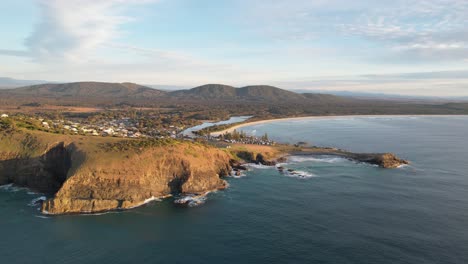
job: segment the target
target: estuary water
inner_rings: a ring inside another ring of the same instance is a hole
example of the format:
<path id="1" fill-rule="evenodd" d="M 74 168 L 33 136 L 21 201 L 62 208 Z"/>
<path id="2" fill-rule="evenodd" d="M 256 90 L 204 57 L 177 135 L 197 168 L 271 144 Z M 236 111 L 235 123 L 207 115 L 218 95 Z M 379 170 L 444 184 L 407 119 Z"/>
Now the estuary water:
<path id="1" fill-rule="evenodd" d="M 230 189 L 210 194 L 204 204 L 188 208 L 176 207 L 171 199 L 155 202 L 134 210 L 97 215 L 44 217 L 30 204 L 31 200 L 41 196 L 12 186 L 0 187 L 0 263 L 328 263 L 332 264 L 347 263 L 365 264 L 384 263 L 468 263 L 468 116 L 452 117 L 352 117 L 321 120 L 308 119 L 261 124 L 241 129 L 247 132 L 262 135 L 267 132 L 274 140 L 293 143 L 304 141 L 313 145 L 330 146 L 361 152 L 392 152 L 411 161 L 411 165 L 391 170 L 331 157 L 292 157 L 284 166 L 301 172 L 302 177 L 281 174 L 274 168 L 252 166 L 243 178 L 228 178 Z"/>
<path id="2" fill-rule="evenodd" d="M 247 120 L 253 116 L 234 116 L 227 120 L 225 120 L 217 122 L 205 122 L 200 125 L 192 127 L 191 127 L 181 132 L 182 135 L 190 137 L 194 137 L 195 136 L 192 132 L 196 131 L 209 127 L 219 125 L 224 125 L 228 124 L 239 123 Z"/>

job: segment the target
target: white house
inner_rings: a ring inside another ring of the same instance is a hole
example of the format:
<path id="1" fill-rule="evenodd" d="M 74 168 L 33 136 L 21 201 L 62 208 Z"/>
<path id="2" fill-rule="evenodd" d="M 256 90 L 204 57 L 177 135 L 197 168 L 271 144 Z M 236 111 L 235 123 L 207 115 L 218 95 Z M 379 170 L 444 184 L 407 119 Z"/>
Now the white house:
<path id="1" fill-rule="evenodd" d="M 2 114 L 0 117 L 3 118 L 7 118 L 10 117 L 6 114 Z"/>
<path id="2" fill-rule="evenodd" d="M 113 135 L 114 133 L 114 129 L 113 128 L 110 128 L 103 130 L 103 132 L 109 135 Z"/>

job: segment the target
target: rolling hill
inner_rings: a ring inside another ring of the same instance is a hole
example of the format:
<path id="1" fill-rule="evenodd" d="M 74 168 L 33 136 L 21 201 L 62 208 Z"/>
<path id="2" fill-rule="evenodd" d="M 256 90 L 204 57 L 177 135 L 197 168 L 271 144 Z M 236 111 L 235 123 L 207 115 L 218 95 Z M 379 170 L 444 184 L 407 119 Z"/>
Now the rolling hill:
<path id="1" fill-rule="evenodd" d="M 276 101 L 284 101 L 303 100 L 307 98 L 300 94 L 285 90 L 276 87 L 264 85 L 248 86 L 240 88 L 236 88 L 231 86 L 219 84 L 208 84 L 201 86 L 188 90 L 183 90 L 172 92 L 171 91 L 170 96 L 182 98 L 187 98 L 207 100 L 211 99 L 228 100 L 257 101 L 267 101 L 271 102 Z"/>
<path id="2" fill-rule="evenodd" d="M 175 91 L 170 93 L 170 96 L 177 97 L 181 97 L 201 99 L 231 99 L 236 98 L 236 88 L 231 86 L 219 84 L 209 84 L 200 86 L 187 90 L 181 90 Z"/>
<path id="3" fill-rule="evenodd" d="M 350 102 L 358 101 L 350 98 L 324 94 L 315 94 L 311 93 L 305 94 L 297 93 L 272 86 L 262 85 L 247 86 L 239 88 L 227 85 L 219 84 L 210 84 L 204 85 L 187 90 L 168 91 L 164 91 L 132 83 L 83 82 L 57 84 L 53 83 L 34 85 L 11 89 L 0 90 L 0 99 L 11 101 L 20 101 L 24 104 L 34 102 L 50 104 L 85 104 L 89 105 L 104 104 L 112 104 L 127 103 L 133 105 L 146 105 L 150 103 L 158 103 L 164 102 L 169 103 L 188 102 L 197 104 L 203 102 L 211 104 L 217 102 L 222 104 L 227 103 L 243 103 L 286 104 L 292 103 L 309 104 L 328 104 Z"/>
<path id="4" fill-rule="evenodd" d="M 75 83 L 51 84 L 42 84 L 4 90 L 0 88 L 0 106 L 6 106 L 10 107 L 53 105 L 57 106 L 120 107 L 132 106 L 137 107 L 147 107 L 176 108 L 182 111 L 201 113 L 208 118 L 217 113 L 224 116 L 229 115 L 254 115 L 266 118 L 292 116 L 318 115 L 382 114 L 468 114 L 468 106 L 464 104 L 441 104 L 424 102 L 418 103 L 403 101 L 390 101 L 371 99 L 364 99 L 316 93 L 297 93 L 271 86 L 263 85 L 249 86 L 238 88 L 220 84 L 209 84 L 186 90 L 167 92 L 132 83 L 77 82 Z"/>
<path id="5" fill-rule="evenodd" d="M 11 95 L 24 96 L 33 96 L 37 98 L 84 98 L 88 97 L 97 98 L 148 98 L 164 96 L 166 92 L 147 87 L 132 83 L 115 83 L 93 82 L 77 82 L 75 83 L 53 84 L 42 84 L 29 86 L 13 89 L 3 91 Z"/>

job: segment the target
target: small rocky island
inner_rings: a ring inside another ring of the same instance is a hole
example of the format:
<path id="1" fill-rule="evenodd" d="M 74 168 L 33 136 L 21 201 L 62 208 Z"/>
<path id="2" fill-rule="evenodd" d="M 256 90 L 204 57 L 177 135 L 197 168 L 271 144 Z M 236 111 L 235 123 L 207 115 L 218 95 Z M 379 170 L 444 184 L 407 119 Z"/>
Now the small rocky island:
<path id="1" fill-rule="evenodd" d="M 45 132 L 16 129 L 0 131 L 0 185 L 13 184 L 26 187 L 47 194 L 49 198 L 43 202 L 41 209 L 44 214 L 56 215 L 65 214 L 91 213 L 134 208 L 154 199 L 183 194 L 201 195 L 211 191 L 227 188 L 227 182 L 222 178 L 243 169 L 245 163 L 255 163 L 272 166 L 287 159 L 287 155 L 334 155 L 360 162 L 375 164 L 383 168 L 395 168 L 408 162 L 388 153 L 380 154 L 359 154 L 331 148 L 301 147 L 279 144 L 275 146 L 243 145 L 233 145 L 228 148 L 184 140 L 164 139 L 133 139 L 54 134 Z"/>

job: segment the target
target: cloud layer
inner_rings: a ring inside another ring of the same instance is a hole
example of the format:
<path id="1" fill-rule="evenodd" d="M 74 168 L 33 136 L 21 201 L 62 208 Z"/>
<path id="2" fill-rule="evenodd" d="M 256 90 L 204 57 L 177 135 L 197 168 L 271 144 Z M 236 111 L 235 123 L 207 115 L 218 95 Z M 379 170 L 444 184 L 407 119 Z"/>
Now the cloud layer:
<path id="1" fill-rule="evenodd" d="M 43 0 L 39 2 L 42 14 L 41 20 L 35 28 L 31 36 L 26 39 L 26 45 L 32 57 L 40 61 L 57 60 L 64 60 L 80 61 L 91 53 L 102 44 L 109 42 L 119 35 L 119 26 L 131 19 L 120 14 L 120 10 L 122 6 L 136 4 L 142 2 L 132 0 L 128 1 L 112 0 Z"/>
<path id="2" fill-rule="evenodd" d="M 164 83 L 189 86 L 210 82 L 222 82 L 237 85 L 256 83 L 283 83 L 289 88 L 305 88 L 323 85 L 332 88 L 396 91 L 414 93 L 418 86 L 425 94 L 429 86 L 432 93 L 444 92 L 444 87 L 450 86 L 451 92 L 465 94 L 467 89 L 465 77 L 460 77 L 460 69 L 468 67 L 468 0 L 401 0 L 385 1 L 363 0 L 354 1 L 344 0 L 229 0 L 223 1 L 191 0 L 32 0 L 38 8 L 37 24 L 31 25 L 31 33 L 23 38 L 24 49 L 13 50 L 0 47 L 0 53 L 6 62 L 0 66 L 0 70 L 14 77 L 68 81 L 91 80 L 114 81 L 131 81 L 143 83 Z M 322 76 L 352 76 L 328 79 Z M 444 78 L 426 78 L 430 76 L 444 75 Z M 326 82 L 316 82 L 320 79 L 326 79 Z M 426 79 L 414 77 L 425 75 Z M 410 72 L 429 72 L 423 74 Z"/>

